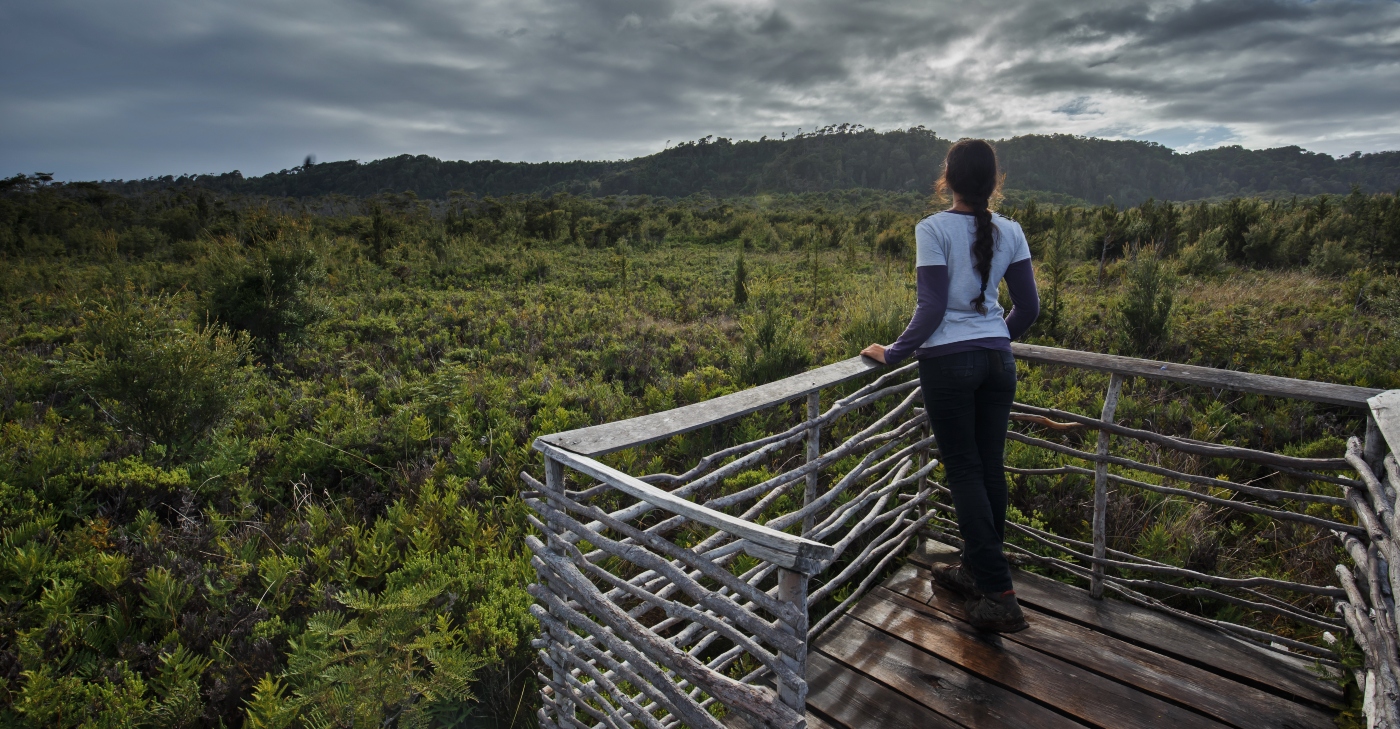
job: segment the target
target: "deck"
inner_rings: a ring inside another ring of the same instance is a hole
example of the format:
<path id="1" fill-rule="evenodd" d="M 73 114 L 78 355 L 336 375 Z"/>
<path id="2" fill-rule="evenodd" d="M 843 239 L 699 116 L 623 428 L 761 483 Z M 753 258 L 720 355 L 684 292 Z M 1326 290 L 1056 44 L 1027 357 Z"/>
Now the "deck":
<path id="1" fill-rule="evenodd" d="M 929 729 L 939 727 L 1152 727 L 1329 728 L 1335 726 L 1332 706 L 1342 699 L 1337 685 L 1319 677 L 1309 662 L 1262 649 L 1214 630 L 1115 600 L 1094 600 L 1083 590 L 1027 572 L 1015 573 L 1017 592 L 1032 627 L 1007 636 L 979 633 L 965 623 L 960 601 L 931 587 L 929 565 L 955 556 L 926 541 L 897 573 L 873 591 L 813 643 L 808 658 L 808 725 L 816 729 Z"/>
<path id="2" fill-rule="evenodd" d="M 1390 595 L 1400 594 L 1400 579 L 1382 565 L 1400 563 L 1400 540 L 1392 535 L 1399 472 L 1392 447 L 1400 444 L 1400 393 L 1045 347 L 1014 345 L 1017 358 L 1047 367 L 1092 370 L 1109 375 L 1099 416 L 1016 402 L 1007 436 L 1022 457 L 1009 473 L 1074 478 L 1079 489 L 1092 484 L 1091 540 L 1008 522 L 1012 552 L 1087 582 L 1088 591 L 1023 571 L 1014 578 L 1032 627 L 1012 636 L 976 632 L 964 621 L 961 601 L 931 588 L 929 566 L 953 552 L 920 536 L 957 530 L 949 489 L 936 480 L 938 450 L 926 423 L 913 364 L 887 369 L 858 357 L 700 403 L 538 438 L 532 446 L 544 456 L 544 479 L 521 473 L 537 534 L 526 535 L 538 581 L 528 586 L 539 625 L 540 726 L 546 729 L 724 729 L 744 724 L 784 729 L 894 729 L 936 727 L 1332 727 L 1343 694 L 1312 655 L 1337 668 L 1337 651 L 1296 638 L 1297 625 L 1353 638 L 1365 665 L 1349 667 L 1366 693 L 1361 706 L 1368 726 L 1400 727 L 1400 661 Z M 1126 383 L 1144 378 L 1354 409 L 1344 457 L 1307 457 L 1132 427 L 1114 419 Z M 1317 574 L 1307 583 L 1244 567 L 1218 575 L 1109 549 L 1111 495 L 1124 490 L 1208 507 L 1212 525 L 1243 515 L 1263 533 L 1284 533 L 1296 547 L 1335 538 L 1336 582 Z M 730 427 L 703 458 L 683 443 L 682 473 L 632 473 L 610 466 L 646 460 L 596 459 L 767 410 L 772 415 L 758 431 Z M 1239 605 L 1244 617 L 1205 625 L 1191 614 L 1155 602 L 1151 594 L 1184 591 L 1210 603 Z M 1211 459 L 1240 460 L 1288 477 L 1265 483 L 1217 478 Z M 734 489 L 732 480 L 761 466 L 770 471 L 762 482 Z M 1046 553 L 1026 552 L 1024 539 Z"/>

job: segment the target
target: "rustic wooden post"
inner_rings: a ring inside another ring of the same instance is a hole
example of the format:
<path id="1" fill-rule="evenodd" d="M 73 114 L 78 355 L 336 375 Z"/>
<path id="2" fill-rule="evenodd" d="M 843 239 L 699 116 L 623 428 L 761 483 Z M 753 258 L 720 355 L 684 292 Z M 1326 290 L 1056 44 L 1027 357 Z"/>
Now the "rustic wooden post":
<path id="1" fill-rule="evenodd" d="M 798 676 L 805 680 L 800 685 L 788 685 L 781 681 L 778 682 L 778 693 L 780 701 L 804 717 L 806 713 L 807 686 L 805 681 L 808 621 L 807 595 L 808 591 L 808 575 L 794 570 L 778 569 L 778 599 L 797 608 L 800 624 L 790 625 L 783 621 L 779 623 L 781 630 L 798 637 L 802 641 L 800 651 L 796 656 L 784 651 L 781 655 L 782 661 Z M 802 726 L 796 729 L 805 728 L 805 719 Z"/>
<path id="2" fill-rule="evenodd" d="M 1363 450 L 1363 458 L 1365 462 L 1377 476 L 1384 477 L 1383 462 L 1387 449 L 1387 445 L 1374 414 L 1367 412 L 1366 429 Z"/>
<path id="3" fill-rule="evenodd" d="M 932 458 L 933 446 L 929 445 L 919 449 L 916 459 L 917 470 L 922 471 Z M 919 429 L 919 440 L 925 440 L 931 435 L 931 426 L 928 420 L 927 409 L 925 405 L 925 419 Z M 924 475 L 914 486 L 914 494 L 920 493 L 930 483 L 930 476 Z M 917 507 L 918 518 L 922 518 L 928 513 L 928 507 L 925 503 Z"/>
<path id="4" fill-rule="evenodd" d="M 820 458 L 820 426 L 814 425 L 808 429 L 806 441 L 806 462 L 810 463 Z M 809 505 L 816 498 L 819 480 L 819 475 L 816 470 L 806 475 L 806 485 L 804 491 L 804 506 Z M 820 390 L 808 393 L 806 400 L 807 420 L 811 421 L 820 416 Z M 808 514 L 803 520 L 801 533 L 805 536 L 811 531 L 814 523 L 814 514 Z"/>
<path id="5" fill-rule="evenodd" d="M 564 464 L 546 454 L 545 459 L 545 490 L 563 497 L 564 492 Z M 574 703 L 571 697 L 556 689 L 555 705 L 557 713 L 556 719 L 562 727 L 572 727 L 576 725 Z M 545 631 L 546 638 L 549 642 L 549 650 L 555 666 L 564 667 L 570 665 L 565 655 L 570 649 L 562 644 Z M 567 676 L 555 667 L 551 671 L 555 686 L 568 687 Z M 562 622 L 566 620 L 566 616 L 556 614 L 555 618 Z"/>
<path id="6" fill-rule="evenodd" d="M 1092 525 L 1093 539 L 1093 555 L 1097 561 L 1106 558 L 1106 527 L 1108 474 L 1106 461 L 1099 461 L 1095 463 L 1094 508 Z M 1100 418 L 1105 423 L 1112 424 L 1119 399 L 1124 378 L 1115 372 L 1111 376 Z M 1101 561 L 1092 565 L 1091 576 L 1091 595 L 1096 598 L 1101 598 L 1104 590 L 1103 582 L 1104 568 Z M 1108 455 L 1110 435 L 1107 430 L 1100 429 L 1098 436 L 1096 453 L 1100 456 Z"/>

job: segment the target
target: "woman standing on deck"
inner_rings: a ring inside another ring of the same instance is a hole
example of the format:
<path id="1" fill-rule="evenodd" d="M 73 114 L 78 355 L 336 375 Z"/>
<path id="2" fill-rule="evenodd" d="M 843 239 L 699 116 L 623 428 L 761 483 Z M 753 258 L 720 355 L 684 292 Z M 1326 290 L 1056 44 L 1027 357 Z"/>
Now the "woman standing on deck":
<path id="1" fill-rule="evenodd" d="M 917 308 L 906 330 L 893 345 L 871 344 L 861 354 L 893 366 L 912 354 L 918 358 L 924 404 L 946 471 L 964 547 L 960 565 L 935 570 L 935 583 L 966 596 L 968 621 L 975 627 L 1009 633 L 1028 627 L 1015 596 L 1003 545 L 1008 495 L 1003 463 L 1005 436 L 1016 386 L 1015 362 L 1009 343 L 1024 334 L 1039 314 L 1039 303 L 1027 241 L 1018 223 L 989 211 L 989 202 L 1001 184 L 994 148 L 983 140 L 963 139 L 950 147 L 937 188 L 940 195 L 951 189 L 955 204 L 948 210 L 931 215 L 917 224 Z M 1014 305 L 1006 318 L 997 300 L 998 284 L 1005 279 Z"/>

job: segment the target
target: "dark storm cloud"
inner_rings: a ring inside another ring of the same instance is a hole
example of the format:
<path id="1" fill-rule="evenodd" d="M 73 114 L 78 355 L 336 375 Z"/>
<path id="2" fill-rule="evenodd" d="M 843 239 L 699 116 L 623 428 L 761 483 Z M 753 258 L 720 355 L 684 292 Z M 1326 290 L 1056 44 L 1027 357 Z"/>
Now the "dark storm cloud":
<path id="1" fill-rule="evenodd" d="M 424 153 L 446 158 L 559 159 L 624 157 L 656 151 L 665 142 L 713 134 L 745 138 L 848 121 L 884 128 L 923 124 L 946 136 L 1063 132 L 1147 138 L 1188 148 L 1233 142 L 1262 146 L 1292 143 L 1327 152 L 1400 148 L 1400 9 L 1396 2 L 1266 0 L 1143 2 L 1096 0 L 968 2 L 809 0 L 788 1 L 510 0 L 473 2 L 340 0 L 129 0 L 119 3 L 50 0 L 0 6 L 0 174 L 43 169 L 69 179 L 242 169 L 250 174 L 292 166 L 309 152 L 324 160 Z"/>

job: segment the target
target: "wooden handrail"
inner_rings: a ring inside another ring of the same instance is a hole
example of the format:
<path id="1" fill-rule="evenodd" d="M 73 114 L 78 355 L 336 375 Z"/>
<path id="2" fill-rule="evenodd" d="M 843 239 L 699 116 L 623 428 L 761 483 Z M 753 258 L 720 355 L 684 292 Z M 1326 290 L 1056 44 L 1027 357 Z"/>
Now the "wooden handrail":
<path id="1" fill-rule="evenodd" d="M 867 357 L 858 356 L 743 391 L 666 411 L 543 436 L 536 440 L 582 455 L 597 456 L 661 440 L 746 415 L 885 368 Z M 1122 375 L 1144 377 L 1264 395 L 1368 409 L 1367 400 L 1381 394 L 1383 390 L 1307 380 L 1018 343 L 1012 343 L 1013 354 L 1028 362 L 1063 365 Z"/>
<path id="2" fill-rule="evenodd" d="M 744 551 L 760 559 L 806 574 L 818 572 L 836 553 L 832 546 L 783 532 L 715 510 L 677 496 L 591 459 L 537 440 L 534 447 L 548 457 L 565 464 L 575 470 L 607 483 L 617 489 L 654 506 L 745 540 Z"/>
<path id="3" fill-rule="evenodd" d="M 1063 365 L 1122 375 L 1165 380 L 1250 393 L 1367 409 L 1367 400 L 1384 391 L 1377 389 L 1181 364 L 1027 344 L 1013 343 L 1012 350 L 1017 358 L 1030 362 Z"/>
<path id="4" fill-rule="evenodd" d="M 582 455 L 597 456 L 664 439 L 755 412 L 855 378 L 884 367 L 871 359 L 857 356 L 852 358 L 763 385 L 698 403 L 629 419 L 542 436 L 538 440 Z"/>

